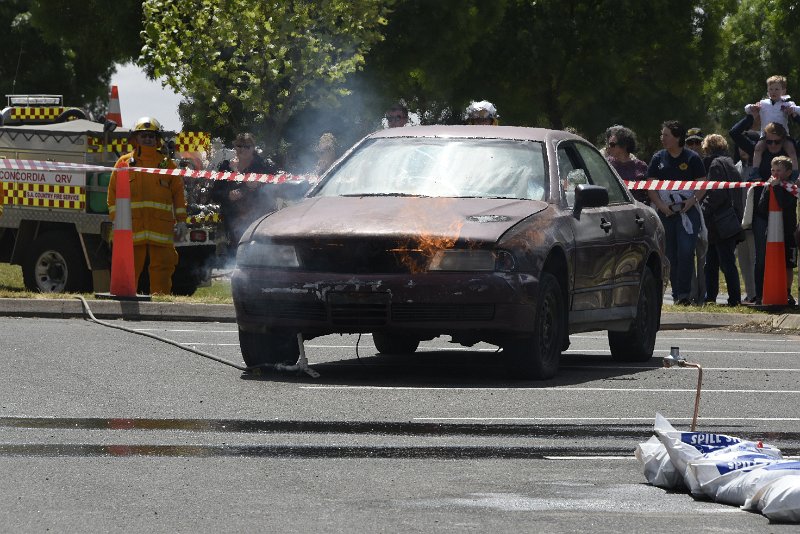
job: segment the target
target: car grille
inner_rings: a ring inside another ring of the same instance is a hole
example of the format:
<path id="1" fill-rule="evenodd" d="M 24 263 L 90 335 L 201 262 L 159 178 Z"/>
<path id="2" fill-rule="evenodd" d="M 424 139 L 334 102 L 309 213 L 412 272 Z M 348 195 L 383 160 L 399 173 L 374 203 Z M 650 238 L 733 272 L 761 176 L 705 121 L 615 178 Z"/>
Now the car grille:
<path id="1" fill-rule="evenodd" d="M 243 306 L 244 310 L 247 315 L 267 318 L 282 319 L 295 319 L 317 321 L 325 321 L 327 318 L 327 313 L 323 302 L 292 302 L 270 301 L 244 301 Z"/>
<path id="2" fill-rule="evenodd" d="M 494 317 L 495 307 L 491 304 L 474 304 L 470 305 L 458 304 L 441 304 L 405 303 L 403 304 L 393 304 L 392 309 L 392 321 L 397 322 L 422 322 L 445 321 L 491 321 Z"/>
<path id="3" fill-rule="evenodd" d="M 412 243 L 400 243 L 388 240 L 381 241 L 367 240 L 369 241 L 329 243 L 322 244 L 312 243 L 295 243 L 302 268 L 307 271 L 318 272 L 365 274 L 368 273 L 385 274 L 423 272 L 427 267 L 430 257 Z"/>

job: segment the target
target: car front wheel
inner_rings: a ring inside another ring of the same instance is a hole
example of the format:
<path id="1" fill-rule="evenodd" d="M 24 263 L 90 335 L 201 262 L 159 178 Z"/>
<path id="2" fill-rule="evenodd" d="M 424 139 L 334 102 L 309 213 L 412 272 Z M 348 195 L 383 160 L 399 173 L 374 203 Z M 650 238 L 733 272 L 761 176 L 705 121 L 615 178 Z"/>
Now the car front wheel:
<path id="1" fill-rule="evenodd" d="M 658 281 L 649 268 L 645 268 L 642 280 L 637 307 L 637 315 L 630 329 L 625 332 L 608 332 L 609 345 L 613 359 L 622 362 L 645 362 L 651 358 L 654 350 L 655 341 L 659 326 L 662 300 L 660 294 Z"/>
<path id="2" fill-rule="evenodd" d="M 524 379 L 543 380 L 552 378 L 557 372 L 566 329 L 563 298 L 559 282 L 551 273 L 542 273 L 534 316 L 534 334 L 521 339 L 510 340 L 502 346 L 510 369 L 515 376 Z"/>
<path id="3" fill-rule="evenodd" d="M 414 353 L 418 348 L 420 341 L 412 337 L 407 337 L 395 334 L 389 334 L 378 332 L 373 333 L 373 341 L 379 353 L 386 355 L 407 354 Z"/>
<path id="4" fill-rule="evenodd" d="M 295 364 L 299 356 L 299 349 L 297 337 L 291 333 L 279 332 L 268 332 L 264 333 L 244 331 L 240 329 L 239 334 L 240 346 L 244 363 L 250 367 L 267 364 Z"/>

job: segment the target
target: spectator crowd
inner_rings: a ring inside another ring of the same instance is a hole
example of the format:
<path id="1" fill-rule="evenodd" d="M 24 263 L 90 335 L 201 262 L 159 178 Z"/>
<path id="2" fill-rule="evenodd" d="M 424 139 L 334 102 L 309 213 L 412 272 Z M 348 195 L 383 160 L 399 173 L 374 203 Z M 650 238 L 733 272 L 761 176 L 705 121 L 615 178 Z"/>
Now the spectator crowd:
<path id="1" fill-rule="evenodd" d="M 796 302 L 792 295 L 793 270 L 797 265 L 797 251 L 800 234 L 797 199 L 785 186 L 798 178 L 797 152 L 794 139 L 788 135 L 790 121 L 800 122 L 800 109 L 787 94 L 787 82 L 784 76 L 771 76 L 767 81 L 767 96 L 758 102 L 744 106 L 744 115 L 728 132 L 732 145 L 720 134 L 704 135 L 699 128 L 686 129 L 679 121 L 667 120 L 662 124 L 661 135 L 662 150 L 657 151 L 648 163 L 635 157 L 636 139 L 634 132 L 619 124 L 606 129 L 604 151 L 609 162 L 625 181 L 656 180 L 747 182 L 766 182 L 768 185 L 708 190 L 652 191 L 633 190 L 634 197 L 656 209 L 665 228 L 667 253 L 670 263 L 670 281 L 672 296 L 676 305 L 715 303 L 718 299 L 720 270 L 726 282 L 729 305 L 762 304 L 764 284 L 774 273 L 765 272 L 770 196 L 774 194 L 781 213 L 785 256 L 786 280 L 786 305 L 795 306 Z"/>

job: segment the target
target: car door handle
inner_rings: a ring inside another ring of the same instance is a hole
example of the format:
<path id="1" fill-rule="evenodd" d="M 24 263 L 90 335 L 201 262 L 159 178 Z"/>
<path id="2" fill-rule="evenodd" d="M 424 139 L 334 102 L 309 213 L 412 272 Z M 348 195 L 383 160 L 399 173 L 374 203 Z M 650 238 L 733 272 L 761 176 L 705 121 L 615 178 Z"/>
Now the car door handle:
<path id="1" fill-rule="evenodd" d="M 607 233 L 609 233 L 612 227 L 612 223 L 603 218 L 601 218 L 601 220 L 600 227 Z"/>
<path id="2" fill-rule="evenodd" d="M 645 224 L 645 219 L 642 217 L 638 215 L 635 218 L 635 220 L 640 229 L 643 229 Z"/>

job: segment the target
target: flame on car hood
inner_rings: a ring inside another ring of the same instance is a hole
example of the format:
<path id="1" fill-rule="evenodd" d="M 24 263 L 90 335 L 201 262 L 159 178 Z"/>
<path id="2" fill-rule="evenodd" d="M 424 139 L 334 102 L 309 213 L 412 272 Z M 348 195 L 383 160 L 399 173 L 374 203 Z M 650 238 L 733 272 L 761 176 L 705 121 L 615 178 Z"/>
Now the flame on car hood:
<path id="1" fill-rule="evenodd" d="M 449 241 L 461 240 L 472 241 L 495 241 L 510 228 L 525 218 L 544 210 L 548 204 L 542 201 L 509 199 L 402 197 L 319 197 L 307 199 L 296 205 L 290 206 L 272 214 L 262 221 L 254 230 L 255 239 L 271 239 L 312 238 L 403 237 L 422 236 Z"/>

